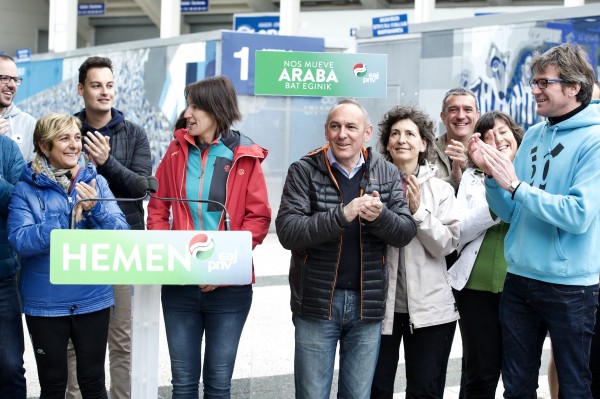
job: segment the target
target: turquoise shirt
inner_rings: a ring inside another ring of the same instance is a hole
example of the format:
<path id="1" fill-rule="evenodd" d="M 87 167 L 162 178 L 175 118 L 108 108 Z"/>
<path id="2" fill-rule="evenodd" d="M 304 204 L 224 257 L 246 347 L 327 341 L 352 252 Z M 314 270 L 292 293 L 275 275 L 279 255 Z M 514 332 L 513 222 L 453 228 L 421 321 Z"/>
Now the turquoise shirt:
<path id="1" fill-rule="evenodd" d="M 224 204 L 228 172 L 233 160 L 233 152 L 222 143 L 220 137 L 201 152 L 197 146 L 189 146 L 189 151 L 186 174 L 186 198 L 192 200 L 204 199 L 219 200 Z M 217 230 L 221 216 L 221 209 L 205 203 L 189 203 L 195 230 Z"/>

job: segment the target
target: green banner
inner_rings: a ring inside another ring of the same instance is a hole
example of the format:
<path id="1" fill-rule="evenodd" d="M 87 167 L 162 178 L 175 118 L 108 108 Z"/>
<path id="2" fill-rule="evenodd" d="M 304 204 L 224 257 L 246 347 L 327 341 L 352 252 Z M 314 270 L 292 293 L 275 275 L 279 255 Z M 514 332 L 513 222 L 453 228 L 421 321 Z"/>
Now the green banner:
<path id="1" fill-rule="evenodd" d="M 317 96 L 387 98 L 387 55 L 382 54 L 330 53 L 279 51 L 255 51 L 255 95 L 305 96 Z"/>
<path id="2" fill-rule="evenodd" d="M 202 231 L 78 230 L 54 230 L 51 234 L 50 269 L 50 281 L 55 284 L 247 284 L 252 282 L 252 240 L 251 233 L 247 231 Z"/>

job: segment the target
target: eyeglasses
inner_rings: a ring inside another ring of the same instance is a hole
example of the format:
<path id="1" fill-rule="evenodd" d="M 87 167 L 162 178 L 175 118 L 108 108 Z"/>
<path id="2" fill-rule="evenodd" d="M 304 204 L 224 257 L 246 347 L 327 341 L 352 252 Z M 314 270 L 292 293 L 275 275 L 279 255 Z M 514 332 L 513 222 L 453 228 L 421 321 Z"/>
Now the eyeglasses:
<path id="1" fill-rule="evenodd" d="M 548 84 L 558 82 L 563 82 L 563 80 L 561 79 L 537 79 L 539 80 L 532 79 L 529 83 L 530 87 L 533 88 L 536 86 L 540 89 L 544 89 L 547 88 Z"/>
<path id="2" fill-rule="evenodd" d="M 18 87 L 21 84 L 23 79 L 19 77 L 15 77 L 7 75 L 0 75 L 0 82 L 4 84 L 9 84 L 11 80 L 15 80 L 14 81 Z"/>

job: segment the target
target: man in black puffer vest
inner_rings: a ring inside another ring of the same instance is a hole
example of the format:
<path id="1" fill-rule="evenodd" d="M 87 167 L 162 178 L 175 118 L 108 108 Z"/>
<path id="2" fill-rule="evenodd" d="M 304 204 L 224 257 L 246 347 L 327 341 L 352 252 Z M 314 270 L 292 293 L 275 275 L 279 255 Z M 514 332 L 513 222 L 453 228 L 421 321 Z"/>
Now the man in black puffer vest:
<path id="1" fill-rule="evenodd" d="M 152 171 L 150 148 L 146 132 L 142 127 L 125 119 L 124 114 L 113 107 L 115 94 L 112 63 L 110 59 L 101 57 L 90 57 L 79 67 L 79 76 L 78 93 L 83 97 L 85 108 L 77 114 L 82 123 L 82 131 L 85 152 L 97 168 L 99 174 L 105 177 L 113 194 L 118 198 L 141 198 L 145 193 L 136 186 L 136 178 L 150 176 Z M 110 321 L 108 338 L 111 386 L 110 391 L 112 399 L 128 399 L 130 395 L 131 343 L 131 285 L 114 285 L 115 302 Z M 144 219 L 143 200 L 132 202 L 117 202 L 132 229 L 144 230 Z M 67 398 L 81 397 L 74 387 L 75 371 L 70 368 Z"/>
<path id="2" fill-rule="evenodd" d="M 312 152 L 290 166 L 284 187 L 276 224 L 277 233 L 282 246 L 292 251 L 289 279 L 291 290 L 291 306 L 295 328 L 295 362 L 294 366 L 296 398 L 309 399 L 329 398 L 334 367 L 336 347 L 340 343 L 340 356 L 338 398 L 369 398 L 372 379 L 377 359 L 386 298 L 387 280 L 384 259 L 387 245 L 402 247 L 409 243 L 416 234 L 416 226 L 404 199 L 401 180 L 396 167 L 381 158 L 369 148 L 363 146 L 373 132 L 366 110 L 354 100 L 344 99 L 330 109 L 325 126 L 326 145 Z"/>

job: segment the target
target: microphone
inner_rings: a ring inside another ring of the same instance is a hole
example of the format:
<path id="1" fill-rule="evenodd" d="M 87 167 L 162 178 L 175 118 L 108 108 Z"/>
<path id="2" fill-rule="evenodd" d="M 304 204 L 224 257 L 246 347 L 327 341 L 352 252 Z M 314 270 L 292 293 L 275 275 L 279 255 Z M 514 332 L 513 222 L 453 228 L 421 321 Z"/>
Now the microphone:
<path id="1" fill-rule="evenodd" d="M 224 216 L 224 227 L 225 231 L 230 231 L 230 217 L 225 205 L 220 202 L 214 200 L 202 199 L 192 199 L 170 198 L 159 197 L 153 194 L 157 192 L 159 184 L 158 180 L 155 177 L 151 176 L 146 179 L 148 187 L 147 194 L 152 198 L 162 201 L 182 202 L 193 203 L 201 203 L 212 204 L 216 205 L 221 209 Z"/>
<path id="2" fill-rule="evenodd" d="M 120 202 L 135 202 L 143 200 L 146 198 L 150 189 L 149 186 L 149 179 L 143 176 L 138 176 L 135 180 L 135 186 L 138 191 L 142 191 L 145 194 L 141 197 L 135 198 L 83 198 L 75 202 L 75 203 L 71 212 L 70 223 L 70 229 L 75 229 L 76 221 L 76 214 L 75 210 L 77 206 L 81 203 L 89 201 L 102 202 L 109 202 L 113 201 Z"/>

